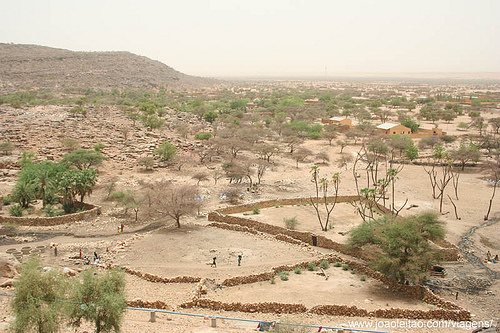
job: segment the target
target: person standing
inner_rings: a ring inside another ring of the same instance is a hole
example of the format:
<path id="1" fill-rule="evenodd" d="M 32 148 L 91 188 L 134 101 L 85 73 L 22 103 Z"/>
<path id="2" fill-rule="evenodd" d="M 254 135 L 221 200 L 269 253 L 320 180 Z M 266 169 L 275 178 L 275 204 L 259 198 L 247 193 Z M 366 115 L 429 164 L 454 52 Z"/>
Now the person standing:
<path id="1" fill-rule="evenodd" d="M 216 257 L 213 257 L 213 261 L 211 265 L 211 267 L 215 267 L 216 269 Z"/>
<path id="2" fill-rule="evenodd" d="M 240 253 L 238 256 L 238 266 L 242 265 L 241 264 L 242 256 Z"/>

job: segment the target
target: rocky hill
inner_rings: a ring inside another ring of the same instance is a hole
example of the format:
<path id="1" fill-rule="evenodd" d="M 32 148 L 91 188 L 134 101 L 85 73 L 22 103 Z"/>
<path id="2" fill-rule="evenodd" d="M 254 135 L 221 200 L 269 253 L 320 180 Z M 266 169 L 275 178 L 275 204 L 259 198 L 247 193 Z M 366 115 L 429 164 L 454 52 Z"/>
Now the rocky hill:
<path id="1" fill-rule="evenodd" d="M 76 88 L 76 89 L 143 88 L 153 89 L 164 87 L 169 89 L 190 88 L 213 85 L 217 81 L 209 79 L 191 76 L 181 73 L 160 62 L 128 52 L 80 52 L 34 45 L 0 43 L 0 90 L 6 92 L 23 89 L 48 89 L 58 91 Z"/>

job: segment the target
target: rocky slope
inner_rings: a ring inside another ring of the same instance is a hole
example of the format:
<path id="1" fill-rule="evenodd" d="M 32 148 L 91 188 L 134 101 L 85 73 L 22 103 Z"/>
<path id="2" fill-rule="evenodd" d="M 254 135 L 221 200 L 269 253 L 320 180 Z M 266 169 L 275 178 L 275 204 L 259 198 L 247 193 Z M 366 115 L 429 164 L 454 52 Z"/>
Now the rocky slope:
<path id="1" fill-rule="evenodd" d="M 98 89 L 121 88 L 166 88 L 170 89 L 189 88 L 212 85 L 217 81 L 188 75 L 179 72 L 161 62 L 127 52 L 76 52 L 68 50 L 35 45 L 13 44 L 0 43 L 0 90 L 7 92 L 23 89 L 47 89 L 58 91 L 63 91 L 69 89 L 85 89 L 89 88 Z"/>

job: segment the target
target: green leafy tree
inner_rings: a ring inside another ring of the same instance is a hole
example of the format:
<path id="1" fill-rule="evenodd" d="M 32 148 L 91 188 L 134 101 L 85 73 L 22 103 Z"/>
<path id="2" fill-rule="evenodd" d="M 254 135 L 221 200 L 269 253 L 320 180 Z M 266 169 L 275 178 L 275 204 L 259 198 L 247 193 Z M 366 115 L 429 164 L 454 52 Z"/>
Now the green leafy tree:
<path id="1" fill-rule="evenodd" d="M 176 147 L 170 143 L 166 141 L 165 141 L 156 148 L 155 152 L 162 160 L 167 161 L 171 160 L 175 157 L 176 153 Z"/>
<path id="2" fill-rule="evenodd" d="M 140 119 L 141 119 L 141 115 L 139 113 L 135 112 L 131 112 L 127 114 L 127 118 L 133 121 L 133 126 L 137 125 L 136 124 L 136 121 Z"/>
<path id="3" fill-rule="evenodd" d="M 404 151 L 404 154 L 407 159 L 411 161 L 412 161 L 416 160 L 419 156 L 419 152 L 417 146 L 413 143 L 415 142 L 411 141 L 411 144 L 406 147 Z"/>
<path id="4" fill-rule="evenodd" d="M 89 169 L 90 167 L 100 165 L 102 161 L 106 159 L 99 151 L 95 151 L 83 149 L 79 149 L 65 155 L 64 156 L 62 161 L 65 163 L 68 163 L 75 166 L 79 170 Z"/>
<path id="5" fill-rule="evenodd" d="M 141 119 L 143 123 L 144 126 L 151 130 L 156 129 L 163 128 L 161 127 L 165 126 L 165 120 L 158 117 L 157 115 L 153 114 L 154 115 L 143 116 Z"/>
<path id="6" fill-rule="evenodd" d="M 63 203 L 73 204 L 77 195 L 81 196 L 80 197 L 80 202 L 83 202 L 85 195 L 90 195 L 94 186 L 97 183 L 98 175 L 97 171 L 93 169 L 88 169 L 80 170 L 70 169 L 60 174 L 58 181 L 59 187 L 59 191 L 63 197 Z"/>
<path id="7" fill-rule="evenodd" d="M 392 218 L 386 217 L 366 222 L 351 231 L 348 244 L 352 248 L 359 249 L 368 244 L 376 245 L 382 252 L 370 263 L 374 268 L 390 276 L 401 284 L 410 281 L 417 283 L 422 280 L 428 271 L 438 260 L 438 251 L 430 245 L 429 240 L 433 241 L 444 238 L 445 231 L 437 217 L 434 213 L 425 213 L 418 215 L 404 217 Z"/>
<path id="8" fill-rule="evenodd" d="M 459 148 L 458 149 L 451 152 L 451 155 L 452 159 L 459 161 L 461 165 L 463 170 L 465 169 L 465 165 L 469 162 L 478 162 L 481 156 L 481 153 L 477 145 L 471 143 L 469 144 L 461 144 Z"/>
<path id="9" fill-rule="evenodd" d="M 115 269 L 106 271 L 106 274 L 99 274 L 93 269 L 89 269 L 82 272 L 79 280 L 75 281 L 70 292 L 70 298 L 72 302 L 68 304 L 68 312 L 70 320 L 70 324 L 75 327 L 80 327 L 82 321 L 87 321 L 95 323 L 95 333 L 115 331 L 120 331 L 123 318 L 124 309 L 126 305 L 125 292 L 125 280 L 124 273 Z"/>
<path id="10" fill-rule="evenodd" d="M 110 196 L 111 199 L 115 201 L 122 206 L 125 210 L 125 214 L 127 214 L 128 210 L 131 209 L 135 212 L 135 220 L 137 223 L 138 217 L 138 212 L 140 208 L 142 203 L 133 191 L 129 189 L 125 191 L 121 191 L 113 192 Z"/>
<path id="11" fill-rule="evenodd" d="M 34 201 L 36 196 L 35 191 L 34 185 L 25 181 L 18 181 L 14 187 L 11 196 L 13 201 L 18 203 L 21 207 L 26 208 Z"/>
<path id="12" fill-rule="evenodd" d="M 155 114 L 157 109 L 157 105 L 155 103 L 151 102 L 146 102 L 139 105 L 139 110 L 143 112 L 144 115 L 150 116 Z"/>
<path id="13" fill-rule="evenodd" d="M 14 316 L 14 320 L 11 323 L 10 327 L 13 332 L 20 333 L 28 332 L 33 330 L 39 333 L 44 333 L 59 332 L 59 329 L 63 314 L 62 309 L 62 303 L 58 301 L 64 298 L 66 284 L 64 279 L 59 271 L 53 270 L 43 273 L 39 260 L 30 256 L 27 262 L 21 266 L 20 273 L 14 282 L 14 293 L 17 297 L 12 300 L 11 304 Z"/>
<path id="14" fill-rule="evenodd" d="M 206 121 L 210 123 L 213 123 L 218 117 L 218 113 L 215 111 L 207 111 L 205 114 L 204 112 L 203 119 Z"/>
<path id="15" fill-rule="evenodd" d="M 413 120 L 409 118 L 407 118 L 401 122 L 402 125 L 407 127 L 410 128 L 412 133 L 416 133 L 418 131 L 419 125 L 418 123 Z"/>

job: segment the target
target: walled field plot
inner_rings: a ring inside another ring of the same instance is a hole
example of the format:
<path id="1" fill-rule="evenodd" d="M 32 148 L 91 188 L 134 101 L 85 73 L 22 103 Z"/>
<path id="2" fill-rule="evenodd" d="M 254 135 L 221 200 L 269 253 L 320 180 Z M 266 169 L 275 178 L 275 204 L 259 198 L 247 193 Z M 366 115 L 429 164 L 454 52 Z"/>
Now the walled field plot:
<path id="1" fill-rule="evenodd" d="M 214 300 L 225 302 L 257 303 L 262 302 L 297 303 L 302 304 L 309 308 L 318 305 L 330 304 L 354 306 L 365 309 L 369 311 L 378 309 L 401 308 L 416 310 L 430 310 L 437 309 L 437 307 L 408 297 L 400 293 L 390 291 L 383 283 L 367 277 L 365 281 L 361 281 L 361 276 L 344 270 L 340 267 L 331 267 L 325 271 L 329 276 L 328 280 L 318 274 L 318 271 L 302 271 L 301 275 L 290 272 L 288 281 L 282 281 L 279 276 L 276 276 L 274 285 L 267 281 L 233 287 L 209 292 L 207 297 Z"/>
<path id="2" fill-rule="evenodd" d="M 329 238 L 340 243 L 345 243 L 348 237 L 347 234 L 350 230 L 362 223 L 362 220 L 355 211 L 355 207 L 348 203 L 338 203 L 335 207 L 330 217 L 330 221 L 333 228 L 326 232 L 322 231 L 315 210 L 312 205 L 300 205 L 284 206 L 260 209 L 260 213 L 253 215 L 243 215 L 250 212 L 244 213 L 230 214 L 233 216 L 245 217 L 257 221 L 285 228 L 284 218 L 291 218 L 296 217 L 298 223 L 295 230 L 309 232 Z M 320 211 L 324 216 L 324 207 L 320 207 Z"/>
<path id="3" fill-rule="evenodd" d="M 186 225 L 181 228 L 164 228 L 154 232 L 137 241 L 117 256 L 115 264 L 124 265 L 136 270 L 159 275 L 163 277 L 192 276 L 223 280 L 229 277 L 254 274 L 270 271 L 272 267 L 285 264 L 291 264 L 314 259 L 313 254 L 305 248 L 250 234 L 200 226 Z M 210 265 L 214 256 L 216 259 L 217 267 L 213 269 Z M 238 254 L 242 255 L 241 266 L 237 266 Z"/>

